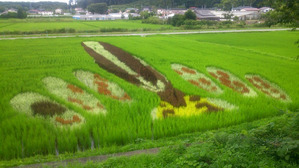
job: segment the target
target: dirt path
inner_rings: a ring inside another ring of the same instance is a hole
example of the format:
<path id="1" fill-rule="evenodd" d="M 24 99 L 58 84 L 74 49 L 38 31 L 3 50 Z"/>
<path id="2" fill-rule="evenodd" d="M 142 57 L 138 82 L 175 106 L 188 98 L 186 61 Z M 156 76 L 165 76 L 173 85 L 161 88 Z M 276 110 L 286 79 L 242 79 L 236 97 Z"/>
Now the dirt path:
<path id="1" fill-rule="evenodd" d="M 51 38 L 62 38 L 81 37 L 95 37 L 122 36 L 140 36 L 145 37 L 143 36 L 158 35 L 171 35 L 190 34 L 198 34 L 217 33 L 230 33 L 249 32 L 265 32 L 280 31 L 284 31 L 293 30 L 290 28 L 281 28 L 279 29 L 258 29 L 238 30 L 225 30 L 205 31 L 201 31 L 181 32 L 170 32 L 158 33 L 160 32 L 154 33 L 138 33 L 118 34 L 101 34 L 87 35 L 72 35 L 52 36 L 34 36 L 28 37 L 24 36 L 16 37 L 11 37 L 5 38 L 7 37 L 1 37 L 0 40 L 7 40 L 26 39 L 32 39 Z M 299 28 L 295 29 L 298 30 L 298 29 Z"/>
<path id="2" fill-rule="evenodd" d="M 119 157 L 124 156 L 128 157 L 141 154 L 156 154 L 159 152 L 159 148 L 152 148 L 150 149 L 138 150 L 120 153 L 111 154 L 103 155 L 93 156 L 82 158 L 69 159 L 67 160 L 62 161 L 48 162 L 36 164 L 22 166 L 18 166 L 18 167 L 25 168 L 32 168 L 49 167 L 64 167 L 71 163 L 79 163 L 83 164 L 89 161 L 98 162 L 102 162 L 112 157 Z"/>

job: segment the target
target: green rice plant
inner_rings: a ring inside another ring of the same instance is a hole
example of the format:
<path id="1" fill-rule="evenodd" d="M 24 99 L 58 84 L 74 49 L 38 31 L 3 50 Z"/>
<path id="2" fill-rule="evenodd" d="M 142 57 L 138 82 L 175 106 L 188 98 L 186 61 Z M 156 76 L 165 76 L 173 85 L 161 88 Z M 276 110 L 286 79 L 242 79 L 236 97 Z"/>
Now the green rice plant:
<path id="1" fill-rule="evenodd" d="M 51 154 L 81 151 L 91 149 L 92 142 L 97 149 L 106 146 L 134 143 L 138 139 L 155 139 L 167 136 L 173 136 L 183 133 L 189 133 L 221 128 L 240 123 L 277 115 L 289 109 L 299 109 L 299 81 L 293 79 L 298 79 L 298 62 L 288 59 L 298 54 L 299 49 L 292 43 L 297 40 L 298 32 L 289 32 L 268 32 L 213 34 L 152 36 L 142 37 L 135 36 L 127 37 L 98 37 L 76 38 L 15 40 L 0 40 L 0 47 L 0 98 L 0 159 L 4 160 L 27 157 L 39 154 L 44 155 Z M 165 76 L 172 84 L 176 88 L 189 95 L 198 95 L 202 98 L 206 97 L 215 102 L 220 99 L 226 102 L 223 106 L 229 108 L 231 104 L 238 108 L 227 111 L 204 114 L 187 118 L 171 117 L 161 120 L 153 120 L 151 114 L 152 110 L 160 105 L 160 99 L 156 94 L 134 85 L 106 71 L 94 63 L 94 59 L 88 55 L 80 44 L 85 41 L 103 41 L 121 48 L 142 60 Z M 73 111 L 84 117 L 85 123 L 78 129 L 67 128 L 63 129 L 58 128 L 49 121 L 23 113 L 13 107 L 10 102 L 16 95 L 27 92 L 36 92 Z M 93 115 L 79 106 L 70 102 L 61 95 L 53 95 L 45 86 L 43 80 L 50 76 L 55 77 L 82 89 L 96 100 L 105 105 L 106 115 Z M 133 101 L 129 103 L 124 103 L 99 93 L 85 85 L 73 73 L 77 70 L 83 70 L 98 74 L 109 81 L 116 83 L 128 93 Z M 223 90 L 223 94 L 213 94 L 188 83 L 170 68 L 173 63 L 184 65 L 204 74 L 211 79 Z M 212 66 L 228 70 L 250 87 L 257 93 L 257 97 L 246 97 L 223 85 L 213 78 L 205 69 Z M 259 74 L 283 89 L 292 101 L 284 102 L 267 96 L 258 90 L 245 78 L 245 74 Z M 69 24 L 81 24 L 81 21 Z M 96 25 L 97 23 L 89 22 Z"/>

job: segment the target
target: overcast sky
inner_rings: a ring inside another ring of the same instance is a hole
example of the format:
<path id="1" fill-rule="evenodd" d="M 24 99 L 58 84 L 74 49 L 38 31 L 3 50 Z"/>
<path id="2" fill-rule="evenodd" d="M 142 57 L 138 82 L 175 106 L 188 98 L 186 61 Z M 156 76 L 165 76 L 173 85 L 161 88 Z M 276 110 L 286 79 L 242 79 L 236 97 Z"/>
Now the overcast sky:
<path id="1" fill-rule="evenodd" d="M 8 2 L 6 1 L 15 2 L 35 2 L 46 1 L 59 2 L 63 2 L 68 3 L 69 0 L 0 0 L 0 2 L 5 2 L 3 1 Z"/>

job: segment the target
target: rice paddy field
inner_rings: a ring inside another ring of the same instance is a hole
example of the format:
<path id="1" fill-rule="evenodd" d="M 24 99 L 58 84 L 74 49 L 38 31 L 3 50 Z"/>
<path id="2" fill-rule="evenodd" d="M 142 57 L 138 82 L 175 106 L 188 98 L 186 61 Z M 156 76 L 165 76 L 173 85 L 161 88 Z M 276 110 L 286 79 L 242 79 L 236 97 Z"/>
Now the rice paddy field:
<path id="1" fill-rule="evenodd" d="M 299 35 L 298 31 L 212 34 L 184 35 L 169 35 L 117 37 L 62 38 L 52 39 L 8 40 L 0 40 L 0 112 L 0 159 L 4 160 L 27 157 L 39 154 L 46 155 L 81 151 L 113 145 L 121 145 L 133 142 L 137 139 L 152 139 L 220 128 L 240 123 L 277 115 L 282 111 L 299 109 L 299 62 L 293 59 L 299 52 L 294 42 L 298 40 Z M 147 75 L 137 70 L 117 54 L 124 52 L 133 56 L 132 61 L 140 60 L 134 64 L 146 69 Z M 107 68 L 101 64 L 104 58 L 113 63 L 119 70 Z M 173 95 L 185 103 L 175 103 L 168 98 Z M 165 95 L 160 93 L 168 89 L 174 92 Z M 159 77 L 153 82 L 153 77 L 147 74 L 154 74 Z M 115 52 L 113 45 L 123 50 Z M 97 55 L 102 56 L 102 60 L 97 60 Z"/>
<path id="2" fill-rule="evenodd" d="M 163 30 L 176 29 L 172 26 L 166 25 L 142 24 L 140 20 L 135 21 L 129 20 L 102 21 L 101 22 L 97 21 L 80 21 L 70 18 L 30 18 L 22 20 L 12 19 L 0 20 L 0 35 L 19 34 L 30 33 L 30 34 L 43 32 L 44 33 L 51 33 L 51 31 L 57 31 L 60 29 L 65 29 L 66 32 L 70 32 L 70 30 L 77 32 L 84 32 L 84 33 L 104 31 L 119 31 L 117 32 L 126 31 L 134 31 Z"/>

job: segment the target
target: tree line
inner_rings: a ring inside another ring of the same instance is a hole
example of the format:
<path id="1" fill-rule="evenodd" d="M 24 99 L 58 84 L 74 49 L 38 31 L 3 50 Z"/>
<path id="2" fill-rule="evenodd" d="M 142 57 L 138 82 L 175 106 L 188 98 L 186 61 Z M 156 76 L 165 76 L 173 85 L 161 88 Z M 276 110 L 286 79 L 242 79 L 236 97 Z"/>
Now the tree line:
<path id="1" fill-rule="evenodd" d="M 106 6 L 115 5 L 119 5 L 131 3 L 135 2 L 140 4 L 154 6 L 164 8 L 170 8 L 183 7 L 187 8 L 191 7 L 210 8 L 216 7 L 221 8 L 227 10 L 229 10 L 234 7 L 241 6 L 251 6 L 255 7 L 270 6 L 270 7 L 274 6 L 275 2 L 278 1 L 289 1 L 287 0 L 146 0 L 148 1 L 140 0 L 77 0 L 77 5 L 85 9 L 87 8 L 87 6 L 93 3 L 105 3 L 108 5 Z"/>

